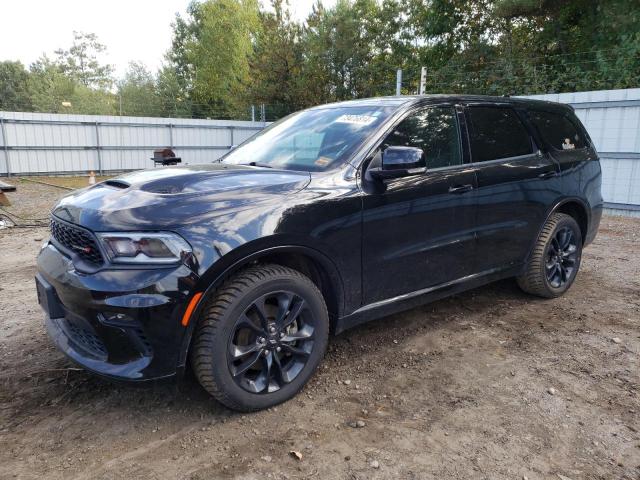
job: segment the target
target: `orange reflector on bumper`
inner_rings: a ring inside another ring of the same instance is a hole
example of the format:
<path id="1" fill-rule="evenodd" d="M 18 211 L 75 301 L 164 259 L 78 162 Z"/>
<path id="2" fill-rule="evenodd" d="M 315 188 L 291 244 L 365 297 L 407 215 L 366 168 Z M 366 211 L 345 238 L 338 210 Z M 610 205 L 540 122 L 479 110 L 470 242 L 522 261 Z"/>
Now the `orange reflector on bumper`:
<path id="1" fill-rule="evenodd" d="M 188 305 L 184 313 L 181 324 L 186 327 L 189 324 L 190 318 L 197 305 L 203 294 L 202 292 L 198 292 L 193 296 Z"/>

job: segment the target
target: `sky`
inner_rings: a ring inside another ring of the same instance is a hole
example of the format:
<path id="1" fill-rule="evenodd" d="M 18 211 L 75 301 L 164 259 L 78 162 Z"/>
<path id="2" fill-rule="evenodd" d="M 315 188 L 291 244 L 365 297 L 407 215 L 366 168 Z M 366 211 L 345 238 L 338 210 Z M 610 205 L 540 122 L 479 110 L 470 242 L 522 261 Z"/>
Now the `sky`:
<path id="1" fill-rule="evenodd" d="M 108 49 L 103 61 L 115 66 L 116 76 L 122 76 L 130 61 L 140 61 L 153 71 L 160 67 L 165 52 L 169 49 L 171 41 L 171 24 L 177 12 L 184 13 L 191 0 L 0 0 L 0 9 L 0 60 L 19 60 L 27 66 L 39 58 L 43 52 L 52 55 L 57 48 L 67 48 L 73 43 L 73 30 L 97 34 L 99 39 Z M 290 0 L 293 17 L 302 21 L 310 11 L 315 0 Z M 323 5 L 328 6 L 335 4 L 335 0 L 324 0 Z"/>

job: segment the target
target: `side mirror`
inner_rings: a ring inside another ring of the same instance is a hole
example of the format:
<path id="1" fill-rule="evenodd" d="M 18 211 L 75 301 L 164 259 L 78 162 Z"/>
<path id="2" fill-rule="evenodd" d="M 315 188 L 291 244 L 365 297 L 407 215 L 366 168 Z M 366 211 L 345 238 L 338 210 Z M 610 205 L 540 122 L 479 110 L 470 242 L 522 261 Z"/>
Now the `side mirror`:
<path id="1" fill-rule="evenodd" d="M 379 165 L 373 165 L 373 161 L 367 172 L 372 178 L 384 179 L 397 178 L 420 174 L 426 172 L 426 161 L 424 152 L 421 148 L 400 146 L 389 146 L 382 153 Z"/>

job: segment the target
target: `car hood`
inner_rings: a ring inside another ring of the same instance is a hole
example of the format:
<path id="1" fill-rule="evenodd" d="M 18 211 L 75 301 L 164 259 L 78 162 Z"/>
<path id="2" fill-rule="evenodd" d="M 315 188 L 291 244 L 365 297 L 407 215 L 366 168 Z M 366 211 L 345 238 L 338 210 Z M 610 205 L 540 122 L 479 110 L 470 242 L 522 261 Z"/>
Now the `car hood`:
<path id="1" fill-rule="evenodd" d="M 294 193 L 306 187 L 310 181 L 310 173 L 219 163 L 212 164 L 152 169 L 127 174 L 72 193 L 61 200 L 53 209 L 53 214 L 61 219 L 82 225 L 97 231 L 129 229 L 153 229 L 180 226 L 198 221 L 204 216 L 214 215 L 234 209 L 242 209 L 270 202 L 277 202 L 276 198 Z"/>

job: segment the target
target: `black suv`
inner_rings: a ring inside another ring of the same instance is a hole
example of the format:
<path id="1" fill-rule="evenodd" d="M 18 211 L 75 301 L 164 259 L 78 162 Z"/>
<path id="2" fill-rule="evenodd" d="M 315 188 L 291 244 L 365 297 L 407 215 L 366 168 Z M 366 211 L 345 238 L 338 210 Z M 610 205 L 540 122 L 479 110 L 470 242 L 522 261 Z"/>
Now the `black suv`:
<path id="1" fill-rule="evenodd" d="M 324 355 L 330 333 L 337 334 L 360 323 L 503 278 L 515 277 L 524 291 L 547 298 L 564 294 L 577 276 L 583 247 L 594 239 L 602 213 L 601 168 L 592 141 L 570 107 L 549 102 L 473 96 L 424 96 L 377 98 L 325 105 L 296 113 L 273 124 L 213 164 L 155 169 L 133 173 L 73 193 L 60 201 L 51 214 L 51 236 L 39 254 L 36 280 L 39 300 L 47 314 L 46 325 L 52 339 L 67 356 L 90 371 L 112 379 L 141 381 L 181 375 L 189 361 L 203 387 L 226 406 L 244 411 L 266 408 L 293 397 L 307 382 Z"/>

